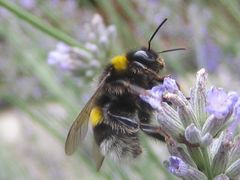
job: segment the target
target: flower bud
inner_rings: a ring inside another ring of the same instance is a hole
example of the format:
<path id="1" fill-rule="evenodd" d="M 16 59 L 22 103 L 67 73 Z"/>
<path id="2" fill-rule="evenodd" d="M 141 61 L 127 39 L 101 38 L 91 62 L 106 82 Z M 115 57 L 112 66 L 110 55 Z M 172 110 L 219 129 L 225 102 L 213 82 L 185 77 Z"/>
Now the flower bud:
<path id="1" fill-rule="evenodd" d="M 219 175 L 217 176 L 212 180 L 229 180 L 229 177 L 224 174 Z"/>
<path id="2" fill-rule="evenodd" d="M 240 159 L 236 160 L 233 164 L 232 163 L 226 171 L 226 175 L 230 177 L 231 178 L 235 178 L 240 175 Z"/>
<path id="3" fill-rule="evenodd" d="M 202 126 L 207 117 L 206 106 L 206 88 L 207 78 L 207 74 L 205 70 L 206 69 L 202 69 L 197 72 L 196 81 L 196 83 L 194 87 L 191 91 L 191 101 L 193 109 L 196 114 L 196 118 L 198 119 L 200 125 Z"/>
<path id="4" fill-rule="evenodd" d="M 221 135 L 218 147 L 214 156 L 212 164 L 212 170 L 214 175 L 217 175 L 224 172 L 227 166 L 227 165 L 229 158 L 229 152 L 232 147 L 232 136 L 228 136 L 230 135 L 226 133 Z"/>
<path id="5" fill-rule="evenodd" d="M 186 140 L 192 144 L 200 144 L 201 142 L 201 132 L 200 130 L 196 128 L 196 127 L 193 123 L 187 127 L 185 131 L 185 136 Z"/>
<path id="6" fill-rule="evenodd" d="M 173 141 L 169 142 L 171 143 L 167 143 L 168 150 L 169 152 L 172 156 L 176 156 L 180 158 L 185 162 L 192 166 L 192 167 L 197 168 L 197 166 L 194 161 L 190 156 L 188 153 L 186 153 L 184 149 L 180 146 L 179 146 L 177 142 Z"/>
<path id="7" fill-rule="evenodd" d="M 171 136 L 177 140 L 181 141 L 184 134 L 184 129 L 182 125 L 178 123 L 176 123 L 176 121 L 167 115 L 162 108 L 160 109 L 158 109 L 157 114 L 157 119 L 161 127 L 168 132 Z"/>
<path id="8" fill-rule="evenodd" d="M 236 137 L 234 141 L 232 149 L 229 156 L 230 157 L 229 162 L 230 163 L 234 162 L 236 159 L 240 159 L 240 137 Z"/>
<path id="9" fill-rule="evenodd" d="M 192 108 L 191 107 L 190 103 L 186 100 L 186 98 L 180 95 L 169 93 L 168 93 L 164 95 L 164 99 L 165 98 L 172 103 L 173 103 L 174 106 L 178 107 L 178 113 L 182 123 L 184 126 L 185 127 L 186 127 L 192 123 L 197 124 L 198 124 L 194 113 Z"/>

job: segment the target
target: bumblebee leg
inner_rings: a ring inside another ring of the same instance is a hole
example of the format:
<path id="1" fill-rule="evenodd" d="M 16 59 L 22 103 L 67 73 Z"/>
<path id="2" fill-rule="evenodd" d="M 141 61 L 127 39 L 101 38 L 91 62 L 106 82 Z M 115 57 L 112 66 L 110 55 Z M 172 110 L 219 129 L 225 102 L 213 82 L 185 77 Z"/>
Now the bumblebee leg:
<path id="1" fill-rule="evenodd" d="M 140 127 L 142 131 L 148 135 L 161 141 L 163 141 L 167 143 L 168 144 L 170 144 L 174 142 L 174 141 L 170 135 L 159 126 L 155 126 L 147 124 L 141 123 Z M 182 141 L 179 142 L 188 145 L 186 146 L 194 147 L 198 147 L 201 145 L 197 144 L 193 144 L 189 143 L 183 136 Z"/>
<path id="2" fill-rule="evenodd" d="M 145 133 L 148 135 L 161 141 L 166 141 L 171 138 L 171 136 L 159 126 L 155 126 L 147 124 L 141 123 L 140 125 L 140 129 Z"/>

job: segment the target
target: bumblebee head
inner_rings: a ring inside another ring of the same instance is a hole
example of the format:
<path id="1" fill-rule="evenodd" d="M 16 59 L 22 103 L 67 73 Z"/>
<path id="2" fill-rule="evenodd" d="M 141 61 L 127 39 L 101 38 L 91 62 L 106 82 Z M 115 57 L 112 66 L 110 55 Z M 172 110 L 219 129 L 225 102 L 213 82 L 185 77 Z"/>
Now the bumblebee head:
<path id="1" fill-rule="evenodd" d="M 158 54 L 168 52 L 180 50 L 185 50 L 185 48 L 178 48 L 165 50 L 160 52 L 156 52 L 151 49 L 151 42 L 155 36 L 156 34 L 162 26 L 167 20 L 168 19 L 164 19 L 151 36 L 148 42 L 148 48 L 144 48 L 131 52 L 127 54 L 127 58 L 130 62 L 134 62 L 141 66 L 146 66 L 144 67 L 149 68 L 155 71 L 155 72 L 159 72 L 164 66 L 164 60 L 158 56 Z"/>
<path id="2" fill-rule="evenodd" d="M 149 68 L 154 71 L 157 72 L 159 72 L 164 66 L 164 60 L 158 56 L 158 54 L 167 52 L 181 50 L 185 50 L 185 48 L 178 48 L 165 50 L 160 52 L 156 52 L 151 49 L 151 42 L 155 36 L 156 34 L 162 26 L 167 20 L 168 19 L 164 19 L 151 36 L 148 42 L 148 48 L 141 48 L 141 49 L 130 52 L 125 56 L 117 56 L 113 58 L 112 57 L 111 63 L 113 67 L 113 69 L 119 72 L 125 71 L 128 67 L 129 64 L 134 63 L 144 68 Z"/>
<path id="3" fill-rule="evenodd" d="M 155 71 L 155 72 L 159 72 L 164 66 L 164 61 L 163 59 L 159 57 L 157 53 L 150 49 L 150 50 L 146 48 L 142 48 L 138 50 L 136 50 L 127 54 L 127 58 L 130 62 L 137 63 L 141 65 L 151 69 Z"/>

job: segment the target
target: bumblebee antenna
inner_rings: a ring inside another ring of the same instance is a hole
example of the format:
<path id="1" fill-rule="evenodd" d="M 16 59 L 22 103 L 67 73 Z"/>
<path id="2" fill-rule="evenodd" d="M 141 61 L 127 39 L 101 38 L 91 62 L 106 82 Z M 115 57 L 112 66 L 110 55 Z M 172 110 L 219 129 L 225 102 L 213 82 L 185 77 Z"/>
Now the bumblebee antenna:
<path id="1" fill-rule="evenodd" d="M 162 26 L 167 20 L 167 18 L 165 18 L 162 22 L 157 28 L 150 38 L 148 42 L 148 50 L 150 50 L 151 46 L 151 42 L 154 37 L 159 30 Z"/>
<path id="2" fill-rule="evenodd" d="M 163 53 L 177 51 L 182 50 L 186 50 L 186 48 L 173 48 L 175 49 L 170 49 L 158 52 L 157 51 L 158 54 Z"/>

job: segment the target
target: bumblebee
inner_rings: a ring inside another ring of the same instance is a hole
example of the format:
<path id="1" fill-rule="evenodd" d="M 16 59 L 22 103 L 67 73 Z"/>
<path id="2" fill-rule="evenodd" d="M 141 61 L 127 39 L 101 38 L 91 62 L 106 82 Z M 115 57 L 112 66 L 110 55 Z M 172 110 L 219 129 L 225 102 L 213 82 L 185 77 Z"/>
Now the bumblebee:
<path id="1" fill-rule="evenodd" d="M 150 105 L 141 100 L 137 94 L 133 92 L 129 85 L 145 89 L 149 89 L 158 84 L 163 82 L 164 76 L 157 75 L 164 67 L 164 60 L 157 55 L 159 54 L 151 49 L 151 42 L 157 32 L 167 19 L 165 19 L 158 27 L 152 35 L 148 42 L 148 48 L 143 48 L 129 52 L 125 55 L 116 56 L 112 58 L 110 63 L 104 70 L 100 77 L 99 84 L 95 92 L 80 113 L 72 125 L 69 131 L 65 145 L 65 151 L 67 155 L 71 155 L 76 149 L 80 141 L 83 140 L 87 132 L 89 120 L 92 126 L 95 140 L 94 149 L 94 155 L 97 168 L 98 170 L 100 168 L 104 159 L 104 156 L 108 156 L 113 159 L 117 160 L 128 159 L 133 159 L 138 157 L 142 151 L 139 140 L 139 132 L 140 130 L 151 136 L 160 140 L 164 140 L 163 134 L 160 127 L 156 127 L 150 124 L 150 120 L 153 113 L 153 110 Z M 184 49 L 182 48 L 161 51 L 164 52 Z"/>

